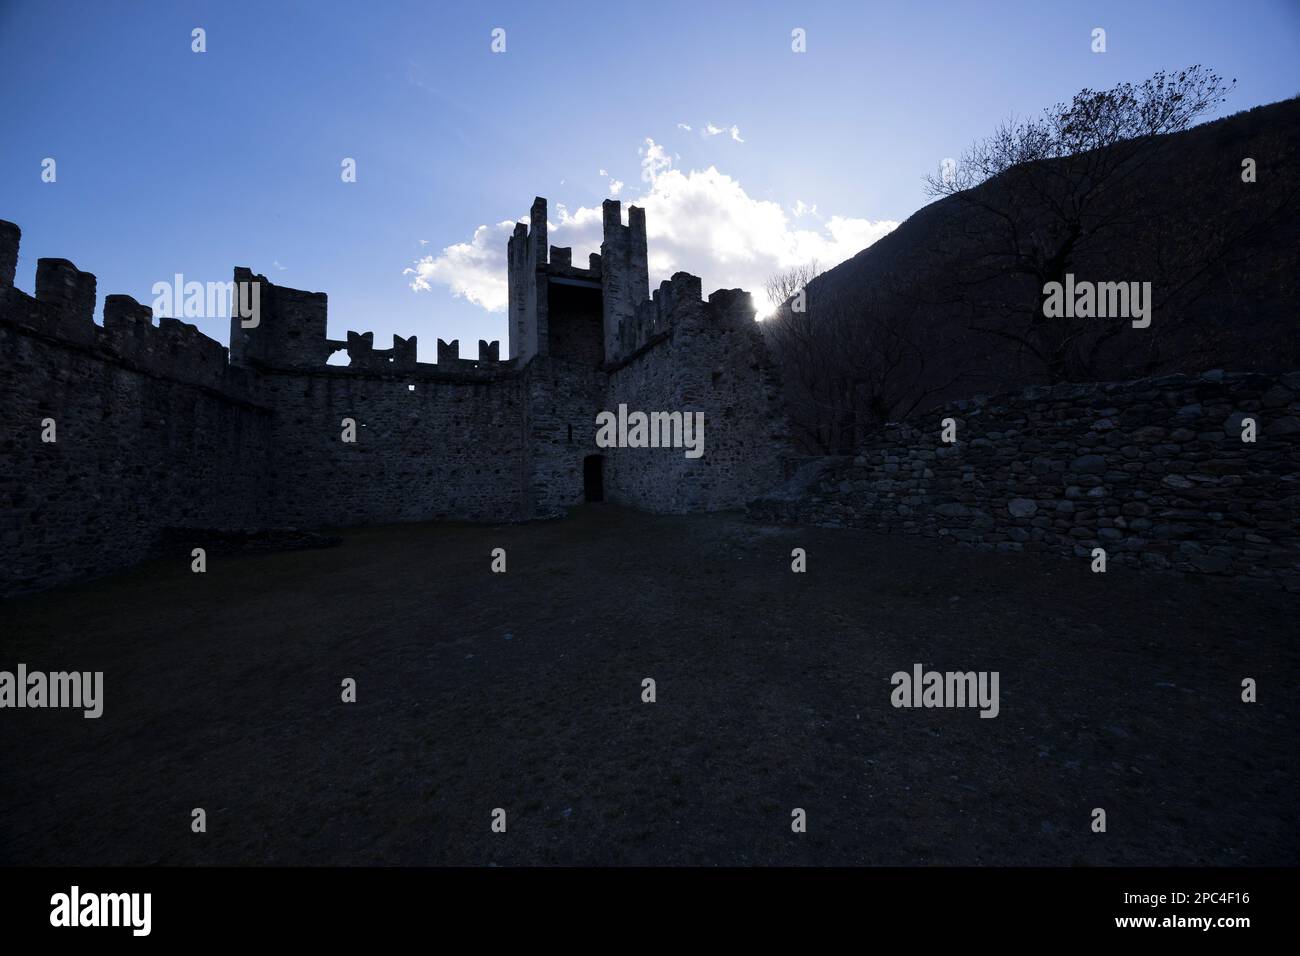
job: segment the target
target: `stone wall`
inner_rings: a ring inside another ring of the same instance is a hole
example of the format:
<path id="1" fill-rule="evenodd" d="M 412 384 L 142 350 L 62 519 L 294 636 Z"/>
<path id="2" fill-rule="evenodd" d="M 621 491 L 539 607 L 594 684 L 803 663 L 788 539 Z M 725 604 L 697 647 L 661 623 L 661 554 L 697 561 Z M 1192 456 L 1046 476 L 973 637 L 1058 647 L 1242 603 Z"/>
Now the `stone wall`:
<path id="1" fill-rule="evenodd" d="M 606 491 L 610 500 L 651 511 L 680 513 L 742 507 L 747 501 L 781 483 L 783 457 L 789 454 L 788 426 L 777 373 L 755 321 L 749 293 L 722 289 L 701 302 L 699 278 L 678 272 L 638 312 L 638 325 L 622 324 L 624 342 L 635 344 L 635 350 L 611 371 L 605 409 L 616 414 L 621 403 L 629 411 L 704 412 L 704 449 L 701 458 L 686 458 L 682 448 L 607 448 Z"/>
<path id="2" fill-rule="evenodd" d="M 617 324 L 617 360 L 595 367 L 594 355 L 535 355 L 527 362 L 500 362 L 497 345 L 480 341 L 478 359 L 460 359 L 457 343 L 439 343 L 437 365 L 416 362 L 413 339 L 396 338 L 392 350 L 376 350 L 368 332 L 328 340 L 324 295 L 276 287 L 242 269 L 235 279 L 264 283 L 260 326 L 236 332 L 238 361 L 187 323 L 161 318 L 125 295 L 105 298 L 103 326 L 94 324 L 95 277 L 63 259 L 39 259 L 34 297 L 14 288 L 18 228 L 0 221 L 0 498 L 1 594 L 19 593 L 109 571 L 158 552 L 171 529 L 313 528 L 414 520 L 520 520 L 556 516 L 584 499 L 584 459 L 602 456 L 606 499 L 647 510 L 679 513 L 750 505 L 755 516 L 937 536 L 986 550 L 1054 552 L 1086 560 L 1103 547 L 1109 564 L 1254 578 L 1300 588 L 1300 372 L 1280 375 L 1210 373 L 1113 384 L 1059 386 L 952 404 L 919 422 L 885 427 L 855 458 L 810 460 L 775 494 L 790 469 L 788 431 L 778 378 L 745 293 L 725 289 L 701 300 L 699 279 L 680 272 Z M 628 412 L 704 413 L 704 456 L 688 459 L 685 448 L 596 447 L 596 414 Z M 572 268 L 567 250 L 555 250 L 555 275 L 594 282 L 600 257 L 585 271 Z M 326 366 L 326 355 L 347 349 L 352 367 Z M 956 443 L 941 441 L 943 418 L 956 421 Z M 1254 418 L 1258 440 L 1242 442 L 1242 421 Z M 341 441 L 345 418 L 356 421 L 356 442 Z M 53 421 L 58 441 L 41 441 L 46 419 Z"/>
<path id="3" fill-rule="evenodd" d="M 780 491 L 750 504 L 754 517 L 942 537 L 985 550 L 1054 552 L 1090 561 L 1093 548 L 1105 548 L 1108 564 L 1260 579 L 1300 589 L 1300 375 L 1227 374 L 1217 371 L 1198 376 L 1172 376 L 1124 383 L 1038 387 L 996 397 L 956 403 L 927 414 L 923 423 L 889 425 L 854 457 L 810 460 Z M 941 442 L 941 419 L 952 417 L 957 423 L 956 443 Z M 1242 419 L 1256 421 L 1257 441 L 1242 442 Z"/>
<path id="4" fill-rule="evenodd" d="M 403 339 L 390 351 L 374 350 L 368 333 L 349 333 L 346 344 L 326 339 L 324 295 L 279 288 L 243 269 L 235 280 L 262 283 L 260 325 L 250 332 L 232 326 L 241 364 L 230 364 L 226 350 L 184 322 L 162 318 L 125 295 L 106 297 L 103 327 L 94 323 L 95 278 L 65 260 L 42 259 L 37 272 L 38 297 L 0 285 L 0 412 L 5 426 L 0 491 L 9 506 L 0 529 L 6 555 L 0 595 L 26 592 L 130 565 L 182 540 L 168 529 L 219 532 L 272 528 L 315 528 L 419 520 L 503 521 L 555 517 L 584 500 L 584 459 L 603 457 L 606 498 L 661 512 L 735 507 L 778 482 L 785 432 L 776 381 L 746 295 L 723 291 L 702 303 L 698 280 L 681 273 L 640 310 L 648 323 L 632 356 L 610 368 L 591 364 L 597 355 L 535 356 L 524 365 L 499 362 L 496 344 L 481 342 L 479 359 L 460 359 L 455 343 L 440 343 L 438 364 L 417 363 Z M 596 414 L 621 402 L 648 411 L 704 411 L 706 420 L 704 457 L 686 460 L 683 449 L 603 449 L 596 446 Z M 12 277 L 18 236 L 0 229 L 2 268 Z M 325 366 L 327 354 L 346 346 L 352 367 Z M 54 418 L 58 441 L 41 443 L 41 422 Z M 356 442 L 343 442 L 344 419 L 354 420 Z"/>
<path id="5" fill-rule="evenodd" d="M 60 260 L 42 260 L 37 274 L 78 293 L 38 300 L 10 286 L 0 288 L 0 503 L 0 596 L 34 590 L 125 567 L 155 553 L 164 529 L 180 527 L 253 527 L 263 523 L 271 413 L 245 398 L 245 375 L 224 365 L 224 350 L 185 324 L 168 320 L 159 326 L 138 324 L 141 307 L 126 297 L 109 296 L 104 329 L 91 322 L 95 278 Z M 42 441 L 46 419 L 53 420 L 55 442 Z M 52 283 L 38 279 L 37 287 L 46 293 Z"/>
<path id="6" fill-rule="evenodd" d="M 526 391 L 518 374 L 472 377 L 438 372 L 436 366 L 388 373 L 327 366 L 310 370 L 259 368 L 255 393 L 258 402 L 274 409 L 269 445 L 268 513 L 279 525 L 310 528 L 425 520 L 518 520 L 533 516 L 526 496 L 527 470 L 523 437 Z M 343 441 L 344 418 L 355 421 L 355 442 Z"/>
<path id="7" fill-rule="evenodd" d="M 595 413 L 603 403 L 608 377 L 599 368 L 545 356 L 537 356 L 525 369 L 525 381 L 528 394 L 528 409 L 524 435 L 529 472 L 526 494 L 532 517 L 555 517 L 564 515 L 564 509 L 584 502 L 583 462 L 588 455 L 605 454 L 595 443 Z"/>
<path id="8" fill-rule="evenodd" d="M 747 294 L 721 290 L 702 302 L 699 280 L 681 272 L 620 320 L 618 361 L 603 364 L 600 256 L 578 270 L 564 248 L 546 263 L 544 201 L 536 201 L 532 229 L 511 241 L 511 255 L 538 258 L 570 307 L 558 320 L 557 349 L 540 348 L 525 361 L 500 362 L 499 344 L 480 341 L 478 359 L 460 358 L 458 343 L 439 340 L 437 364 L 417 362 L 414 339 L 395 336 L 392 349 L 375 349 L 371 333 L 349 331 L 345 340 L 328 339 L 326 295 L 276 286 L 247 269 L 236 269 L 230 288 L 257 288 L 258 316 L 249 327 L 232 317 L 230 352 L 182 321 L 161 318 L 126 295 L 106 297 L 102 326 L 95 324 L 96 278 L 63 259 L 39 259 L 34 297 L 13 287 L 20 232 L 0 220 L 0 498 L 7 506 L 0 521 L 0 596 L 20 593 L 115 570 L 164 551 L 189 561 L 185 539 L 242 540 L 241 532 L 426 520 L 510 521 L 559 516 L 585 498 L 584 461 L 603 458 L 605 498 L 648 510 L 681 512 L 736 507 L 778 483 L 788 446 L 779 386 Z M 704 457 L 688 460 L 682 448 L 598 448 L 596 415 L 621 403 L 646 412 L 704 412 Z M 608 203 L 606 213 L 630 271 L 614 284 L 619 297 L 634 296 L 644 255 L 643 218 L 634 210 L 624 228 Z M 41 442 L 42 421 L 54 420 L 58 441 Z M 347 350 L 349 367 L 325 364 L 337 350 Z M 355 422 L 355 441 L 343 441 L 345 418 Z M 539 303 L 539 327 L 545 331 L 546 303 Z"/>

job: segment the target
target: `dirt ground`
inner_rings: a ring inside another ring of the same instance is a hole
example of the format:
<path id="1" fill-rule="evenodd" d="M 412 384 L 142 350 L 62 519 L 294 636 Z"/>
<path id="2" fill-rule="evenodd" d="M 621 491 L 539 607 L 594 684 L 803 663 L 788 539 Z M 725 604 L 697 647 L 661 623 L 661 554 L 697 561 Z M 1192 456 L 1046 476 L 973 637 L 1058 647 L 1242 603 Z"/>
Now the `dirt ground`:
<path id="1" fill-rule="evenodd" d="M 1088 562 L 978 553 L 931 540 L 757 524 L 735 514 L 667 518 L 589 504 L 562 521 L 496 527 L 428 524 L 352 529 L 334 549 L 210 558 L 207 574 L 191 574 L 188 556 L 0 606 L 0 669 L 105 671 L 104 716 L 92 721 L 71 710 L 7 710 L 0 714 L 0 864 L 1048 864 L 1295 864 L 1298 858 L 1294 710 L 1298 667 L 1295 594 L 1126 571 L 1091 574 Z M 998 670 L 1000 716 L 981 720 L 974 709 L 894 709 L 889 676 L 918 662 L 938 670 Z M 1241 702 L 1241 678 L 1257 679 L 1259 703 Z M 506 548 L 508 572 L 490 573 L 491 549 Z M 791 573 L 791 548 L 807 549 L 808 572 Z M 207 833 L 191 833 L 192 808 L 207 810 Z M 791 809 L 807 811 L 807 833 L 791 832 Z M 357 703 L 340 701 L 343 678 L 357 680 Z M 1091 832 L 1092 808 L 1106 809 L 1107 832 Z M 656 680 L 657 702 L 641 702 L 644 677 Z M 489 828 L 496 807 L 507 811 L 504 835 Z"/>

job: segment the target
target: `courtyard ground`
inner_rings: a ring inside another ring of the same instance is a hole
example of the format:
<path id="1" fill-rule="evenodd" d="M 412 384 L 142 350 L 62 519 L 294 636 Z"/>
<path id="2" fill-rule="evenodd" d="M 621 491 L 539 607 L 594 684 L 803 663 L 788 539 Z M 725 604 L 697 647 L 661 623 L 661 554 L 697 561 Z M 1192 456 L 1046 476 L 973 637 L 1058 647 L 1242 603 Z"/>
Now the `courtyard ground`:
<path id="1" fill-rule="evenodd" d="M 1299 686 L 1295 594 L 1122 570 L 1092 575 L 1087 561 L 972 552 L 935 541 L 844 530 L 766 526 L 734 514 L 666 518 L 589 504 L 562 521 L 499 526 L 427 524 L 345 529 L 338 548 L 210 558 L 206 574 L 190 573 L 189 555 L 0 606 L 0 669 L 105 671 L 104 716 L 92 721 L 73 711 L 8 710 L 0 715 L 0 864 L 1122 864 L 1296 864 L 1295 692 Z M 1000 672 L 1000 716 L 981 720 L 975 709 L 894 709 L 889 676 L 920 661 L 927 669 Z M 1258 681 L 1258 704 L 1241 702 L 1242 678 Z M 491 550 L 507 549 L 507 573 L 490 573 Z M 807 573 L 790 572 L 793 547 L 807 549 Z M 207 810 L 207 833 L 190 832 L 192 808 Z M 791 832 L 791 809 L 807 811 L 807 834 Z M 340 701 L 345 677 L 357 680 L 357 703 Z M 644 677 L 656 680 L 657 703 L 641 702 Z M 1094 807 L 1106 809 L 1107 832 L 1091 832 Z M 496 807 L 506 809 L 507 833 L 489 829 Z"/>

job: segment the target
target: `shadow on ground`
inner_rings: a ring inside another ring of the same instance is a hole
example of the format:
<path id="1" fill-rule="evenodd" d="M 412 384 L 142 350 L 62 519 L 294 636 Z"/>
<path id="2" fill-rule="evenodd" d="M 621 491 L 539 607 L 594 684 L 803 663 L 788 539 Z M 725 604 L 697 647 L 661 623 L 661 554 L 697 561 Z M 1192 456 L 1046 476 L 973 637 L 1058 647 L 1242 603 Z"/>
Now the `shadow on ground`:
<path id="1" fill-rule="evenodd" d="M 1296 596 L 1126 571 L 1092 575 L 1086 562 L 970 552 L 932 541 L 839 530 L 761 526 L 734 514 L 662 518 L 594 504 L 559 522 L 504 526 L 408 525 L 346 530 L 341 548 L 212 559 L 205 575 L 189 572 L 189 556 L 0 606 L 0 669 L 105 671 L 104 716 L 92 721 L 70 711 L 5 710 L 0 748 L 0 864 L 91 864 L 1293 864 L 1297 861 L 1295 739 L 1288 719 L 1297 682 Z M 981 720 L 975 710 L 903 710 L 890 706 L 890 675 L 917 662 L 939 670 L 999 670 L 1001 715 Z M 507 549 L 508 573 L 489 573 L 491 548 Z M 1259 704 L 1241 703 L 1241 678 L 1258 680 Z M 808 550 L 808 573 L 790 573 L 794 546 Z M 190 832 L 192 808 L 206 808 L 208 832 Z M 793 807 L 807 810 L 808 833 L 791 833 Z M 342 678 L 357 680 L 357 703 L 340 702 Z M 642 678 L 656 679 L 658 702 L 641 703 Z M 489 831 L 494 807 L 507 810 L 507 833 Z M 1107 810 L 1107 833 L 1090 831 L 1092 808 Z"/>

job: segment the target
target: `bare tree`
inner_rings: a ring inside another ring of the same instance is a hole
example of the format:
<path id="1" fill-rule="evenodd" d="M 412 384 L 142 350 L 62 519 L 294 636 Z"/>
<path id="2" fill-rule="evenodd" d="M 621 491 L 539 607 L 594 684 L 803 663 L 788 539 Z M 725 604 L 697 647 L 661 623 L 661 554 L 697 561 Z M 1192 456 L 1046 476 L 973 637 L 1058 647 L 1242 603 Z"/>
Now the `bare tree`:
<path id="1" fill-rule="evenodd" d="M 1170 225 L 1179 220 L 1176 190 L 1165 189 L 1160 197 L 1134 194 L 1138 184 L 1178 168 L 1177 162 L 1155 172 L 1151 164 L 1171 159 L 1154 137 L 1183 130 L 1222 102 L 1234 85 L 1198 65 L 1174 74 L 1159 73 L 1137 86 L 1125 82 L 1107 91 L 1084 90 L 1033 120 L 1004 122 L 992 135 L 973 144 L 956 164 L 926 178 L 928 194 L 957 200 L 944 239 L 949 255 L 960 249 L 962 262 L 932 294 L 931 302 L 967 309 L 969 329 L 1004 340 L 1012 354 L 1050 381 L 1092 379 L 1107 347 L 1127 326 L 1126 322 L 1046 317 L 1043 308 L 1043 287 L 1083 269 L 1145 273 L 1122 278 L 1153 281 L 1154 308 L 1164 313 L 1196 296 L 1249 230 L 1267 225 L 1270 215 L 1226 228 L 1220 217 L 1213 217 L 1202 235 L 1191 236 Z M 1142 339 L 1146 366 L 1159 367 L 1162 336 L 1156 332 Z M 1136 237 L 1146 238 L 1140 257 L 1134 255 Z M 1287 208 L 1289 196 L 1276 211 Z"/>
<path id="2" fill-rule="evenodd" d="M 806 264 L 798 265 L 784 271 L 774 274 L 767 279 L 764 286 L 769 301 L 781 305 L 785 304 L 794 299 L 821 273 L 818 264 L 815 259 Z"/>
<path id="3" fill-rule="evenodd" d="M 935 334 L 941 327 L 923 320 L 914 304 L 893 300 L 885 291 L 856 296 L 828 292 L 813 282 L 814 270 L 802 269 L 776 275 L 766 283 L 769 296 L 784 303 L 763 325 L 764 333 L 782 370 L 790 416 L 804 447 L 827 455 L 851 452 L 868 432 L 887 422 L 906 418 L 929 398 L 949 388 L 962 375 L 960 364 L 944 361 L 949 346 Z"/>
<path id="4" fill-rule="evenodd" d="M 1232 85 L 1200 66 L 1099 92 L 1088 89 L 1030 121 L 1006 123 L 927 183 L 932 195 L 947 199 L 920 212 L 907 240 L 881 250 L 868 267 L 819 275 L 815 267 L 787 270 L 765 283 L 770 300 L 784 303 L 763 327 L 784 374 L 792 421 L 806 448 L 823 453 L 846 453 L 873 429 L 974 389 L 994 391 L 1031 382 L 1095 380 L 1216 367 L 1235 335 L 1234 356 L 1244 353 L 1260 326 L 1234 319 L 1257 313 L 1293 282 L 1295 235 L 1276 241 L 1279 227 L 1294 233 L 1298 183 L 1288 133 L 1238 123 L 1232 136 L 1247 135 L 1271 164 L 1268 190 L 1243 188 L 1237 167 L 1224 164 L 1216 136 L 1169 139 L 1222 102 Z M 1043 287 L 1072 273 L 1085 280 L 1152 282 L 1153 325 L 1123 338 L 1131 321 L 1046 316 Z M 1300 335 L 1290 334 L 1289 354 L 1300 354 Z M 1193 158 L 1182 154 L 1191 142 L 1201 153 Z"/>

